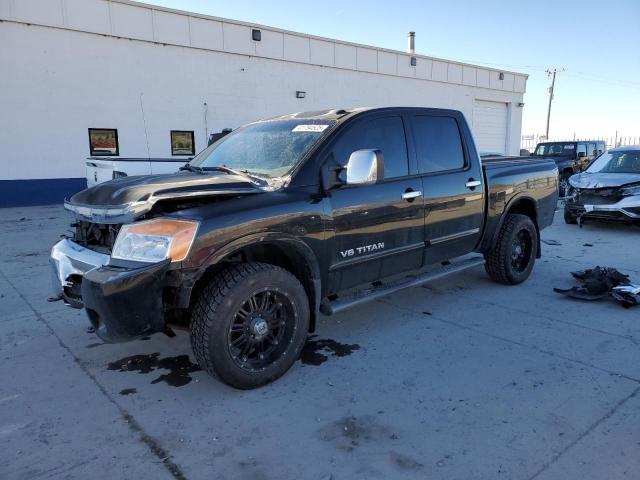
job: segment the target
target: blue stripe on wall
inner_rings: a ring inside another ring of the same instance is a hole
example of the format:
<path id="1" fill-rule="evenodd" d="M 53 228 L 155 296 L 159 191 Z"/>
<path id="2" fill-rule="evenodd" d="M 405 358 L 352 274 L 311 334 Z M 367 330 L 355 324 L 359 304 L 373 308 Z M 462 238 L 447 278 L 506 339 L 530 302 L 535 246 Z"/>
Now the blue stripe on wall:
<path id="1" fill-rule="evenodd" d="M 56 178 L 54 179 L 10 180 L 0 180 L 0 207 L 30 206 L 37 205 L 62 204 L 63 200 L 80 191 L 87 188 L 86 178 Z"/>

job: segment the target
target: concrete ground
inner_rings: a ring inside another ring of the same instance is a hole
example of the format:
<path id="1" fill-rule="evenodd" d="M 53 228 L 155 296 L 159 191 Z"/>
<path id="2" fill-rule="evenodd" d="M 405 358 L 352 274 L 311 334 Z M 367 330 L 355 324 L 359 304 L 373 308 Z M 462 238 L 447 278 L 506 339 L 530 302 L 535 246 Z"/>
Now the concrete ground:
<path id="1" fill-rule="evenodd" d="M 527 283 L 511 288 L 491 283 L 481 269 L 425 287 L 414 288 L 332 318 L 324 318 L 304 357 L 280 381 L 255 391 L 236 391 L 210 378 L 193 364 L 186 332 L 172 339 L 162 335 L 126 344 L 105 345 L 86 330 L 85 313 L 48 301 L 50 276 L 47 251 L 70 222 L 59 206 L 0 210 L 0 479 L 72 478 L 201 479 L 376 479 L 405 478 L 454 479 L 640 479 L 640 308 L 626 310 L 612 301 L 585 303 L 558 296 L 551 287 L 573 285 L 569 271 L 600 265 L 617 267 L 640 283 L 639 228 L 611 225 L 566 226 L 558 214 L 554 225 L 543 232 L 543 255 Z"/>

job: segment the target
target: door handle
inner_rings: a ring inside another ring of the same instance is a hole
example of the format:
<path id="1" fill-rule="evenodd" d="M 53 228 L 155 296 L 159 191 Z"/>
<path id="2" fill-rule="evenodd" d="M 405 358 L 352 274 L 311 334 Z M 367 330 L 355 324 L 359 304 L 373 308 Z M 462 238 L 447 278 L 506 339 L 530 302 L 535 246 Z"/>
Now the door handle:
<path id="1" fill-rule="evenodd" d="M 481 185 L 481 181 L 472 179 L 470 179 L 465 183 L 466 187 L 472 189 Z"/>
<path id="2" fill-rule="evenodd" d="M 421 191 L 408 191 L 402 194 L 402 199 L 409 200 L 414 199 L 423 195 Z"/>

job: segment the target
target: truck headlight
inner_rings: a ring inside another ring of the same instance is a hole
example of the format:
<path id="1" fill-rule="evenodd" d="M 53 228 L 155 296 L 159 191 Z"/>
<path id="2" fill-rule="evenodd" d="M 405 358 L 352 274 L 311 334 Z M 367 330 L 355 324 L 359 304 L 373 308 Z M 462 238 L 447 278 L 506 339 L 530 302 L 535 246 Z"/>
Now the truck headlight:
<path id="1" fill-rule="evenodd" d="M 633 186 L 621 189 L 621 194 L 624 196 L 629 196 L 640 195 L 640 185 L 635 185 L 637 186 Z"/>
<path id="2" fill-rule="evenodd" d="M 147 262 L 158 262 L 168 258 L 174 261 L 182 261 L 187 257 L 200 223 L 193 221 L 161 218 L 124 225 L 120 228 L 111 256 L 117 259 Z"/>

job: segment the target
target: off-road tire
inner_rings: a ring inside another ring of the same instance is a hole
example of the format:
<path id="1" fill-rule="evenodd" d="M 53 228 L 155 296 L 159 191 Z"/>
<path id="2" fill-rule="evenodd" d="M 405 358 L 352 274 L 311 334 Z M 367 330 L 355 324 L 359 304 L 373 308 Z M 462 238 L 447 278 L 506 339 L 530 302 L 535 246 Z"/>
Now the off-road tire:
<path id="1" fill-rule="evenodd" d="M 563 198 L 567 196 L 567 192 L 569 188 L 570 184 L 569 183 L 569 178 L 574 174 L 572 173 L 566 173 L 562 172 L 564 173 L 560 173 L 559 178 L 558 191 L 560 199 L 561 198 Z"/>
<path id="2" fill-rule="evenodd" d="M 191 343 L 194 355 L 199 365 L 210 374 L 231 386 L 240 389 L 250 389 L 259 387 L 278 378 L 286 372 L 299 357 L 306 341 L 309 327 L 309 303 L 305 290 L 297 278 L 285 269 L 269 264 L 256 262 L 233 265 L 218 273 L 204 288 L 197 299 L 192 313 L 191 330 Z M 289 300 L 295 315 L 290 316 L 294 328 L 290 341 L 281 357 L 260 371 L 248 372 L 236 364 L 228 343 L 229 330 L 244 302 L 256 292 L 266 288 L 276 290 Z"/>
<path id="3" fill-rule="evenodd" d="M 577 224 L 577 219 L 575 215 L 573 215 L 565 206 L 563 216 L 564 216 L 564 220 L 566 224 Z"/>
<path id="4" fill-rule="evenodd" d="M 520 284 L 528 278 L 533 268 L 538 251 L 538 232 L 531 218 L 525 215 L 519 214 L 508 214 L 504 221 L 498 234 L 497 241 L 489 253 L 485 254 L 485 269 L 491 279 L 499 283 L 510 285 Z M 531 240 L 531 249 L 529 255 L 528 262 L 523 270 L 519 271 L 512 266 L 512 246 L 520 231 L 528 232 Z"/>

